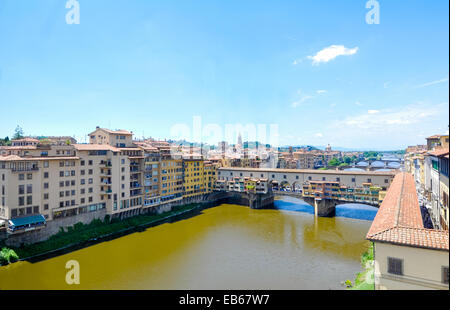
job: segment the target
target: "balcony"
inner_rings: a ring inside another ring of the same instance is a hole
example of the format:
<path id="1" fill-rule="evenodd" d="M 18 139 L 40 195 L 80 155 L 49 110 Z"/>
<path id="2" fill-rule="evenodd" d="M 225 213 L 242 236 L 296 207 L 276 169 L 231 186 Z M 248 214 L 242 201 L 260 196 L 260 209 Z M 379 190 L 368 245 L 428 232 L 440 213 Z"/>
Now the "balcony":
<path id="1" fill-rule="evenodd" d="M 13 167 L 15 168 L 11 168 L 11 170 L 13 173 L 28 172 L 35 172 L 39 170 L 39 168 L 37 167 Z"/>
<path id="2" fill-rule="evenodd" d="M 131 189 L 140 188 L 142 187 L 140 183 L 136 182 L 132 183 L 130 183 L 130 187 Z"/>

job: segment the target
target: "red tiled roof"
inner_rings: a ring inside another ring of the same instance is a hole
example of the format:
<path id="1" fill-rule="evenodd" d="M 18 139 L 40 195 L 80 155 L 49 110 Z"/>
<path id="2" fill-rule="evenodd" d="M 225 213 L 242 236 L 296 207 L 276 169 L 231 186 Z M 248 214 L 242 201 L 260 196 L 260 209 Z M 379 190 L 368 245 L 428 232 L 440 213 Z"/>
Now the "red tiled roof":
<path id="1" fill-rule="evenodd" d="M 379 233 L 373 236 L 370 240 L 373 241 L 387 242 L 396 244 L 414 246 L 414 247 L 429 248 L 449 251 L 449 235 L 448 231 L 437 230 L 421 228 L 396 227 Z"/>
<path id="2" fill-rule="evenodd" d="M 449 232 L 424 228 L 413 176 L 408 173 L 398 173 L 394 179 L 390 187 L 371 226 L 366 238 L 369 240 L 409 246 L 420 247 L 449 251 Z"/>
<path id="3" fill-rule="evenodd" d="M 101 150 L 112 151 L 116 152 L 120 151 L 119 149 L 109 145 L 105 144 L 74 144 L 72 145 L 76 150 L 81 151 Z"/>
<path id="4" fill-rule="evenodd" d="M 449 154 L 449 148 L 438 148 L 433 151 L 427 153 L 429 154 L 437 157 L 447 155 Z"/>
<path id="5" fill-rule="evenodd" d="M 440 135 L 432 135 L 434 136 L 429 136 L 431 137 L 426 138 L 427 140 L 430 139 L 439 139 L 440 137 Z"/>

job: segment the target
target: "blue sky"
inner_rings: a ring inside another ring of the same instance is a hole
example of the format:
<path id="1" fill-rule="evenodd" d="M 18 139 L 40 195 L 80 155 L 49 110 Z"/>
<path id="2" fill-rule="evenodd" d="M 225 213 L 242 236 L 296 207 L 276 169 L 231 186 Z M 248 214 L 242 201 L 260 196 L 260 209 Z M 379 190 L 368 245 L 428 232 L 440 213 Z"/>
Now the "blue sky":
<path id="1" fill-rule="evenodd" d="M 298 1 L 218 1 L 80 0 L 80 25 L 66 25 L 66 0 L 0 0 L 0 105 L 1 111 L 0 136 L 11 136 L 16 126 L 21 125 L 27 135 L 71 135 L 82 141 L 85 135 L 97 126 L 132 130 L 138 138 L 142 135 L 170 139 L 174 124 L 183 124 L 192 128 L 194 116 L 200 116 L 203 124 L 215 124 L 222 128 L 227 124 L 278 124 L 279 144 L 304 145 L 327 145 L 352 148 L 385 149 L 398 149 L 415 144 L 424 144 L 427 136 L 446 133 L 448 129 L 449 91 L 449 5 L 448 1 L 380 1 L 380 24 L 366 24 L 366 1 Z"/>

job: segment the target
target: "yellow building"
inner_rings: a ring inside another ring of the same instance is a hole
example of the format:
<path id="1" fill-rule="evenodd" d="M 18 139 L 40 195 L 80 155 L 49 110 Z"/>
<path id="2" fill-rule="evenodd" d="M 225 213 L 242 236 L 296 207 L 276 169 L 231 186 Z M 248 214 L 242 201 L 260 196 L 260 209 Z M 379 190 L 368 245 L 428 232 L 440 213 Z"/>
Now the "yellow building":
<path id="1" fill-rule="evenodd" d="M 204 170 L 203 179 L 205 191 L 205 193 L 210 193 L 214 190 L 215 184 L 217 177 L 217 164 L 215 164 L 209 161 L 205 161 L 204 164 Z"/>
<path id="2" fill-rule="evenodd" d="M 183 193 L 183 162 L 181 158 L 174 158 L 170 156 L 163 156 L 161 159 L 161 165 L 160 192 L 161 202 L 176 199 L 182 199 Z"/>
<path id="3" fill-rule="evenodd" d="M 197 196 L 201 195 L 205 193 L 204 170 L 204 163 L 203 159 L 199 158 L 183 158 L 184 180 L 184 192 L 183 197 L 188 198 Z"/>

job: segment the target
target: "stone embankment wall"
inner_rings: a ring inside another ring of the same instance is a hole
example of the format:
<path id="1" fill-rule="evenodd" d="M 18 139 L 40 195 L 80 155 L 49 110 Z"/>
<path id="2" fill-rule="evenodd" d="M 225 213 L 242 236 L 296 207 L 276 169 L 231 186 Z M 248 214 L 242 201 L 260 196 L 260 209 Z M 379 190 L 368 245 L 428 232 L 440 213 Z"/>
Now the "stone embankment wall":
<path id="1" fill-rule="evenodd" d="M 92 220 L 97 219 L 103 220 L 106 214 L 106 208 L 98 211 L 89 213 L 85 213 L 70 217 L 63 218 L 57 219 L 47 222 L 46 227 L 41 229 L 23 233 L 20 234 L 8 235 L 5 240 L 5 244 L 13 247 L 17 247 L 23 244 L 30 244 L 46 240 L 55 234 L 59 232 L 60 227 L 67 227 L 72 226 L 80 222 L 84 224 L 89 224 Z"/>
<path id="2" fill-rule="evenodd" d="M 170 202 L 145 209 L 140 213 L 153 214 L 160 214 L 171 211 L 175 207 L 190 204 L 199 204 L 199 209 L 203 209 L 216 206 L 223 203 L 228 203 L 249 206 L 256 209 L 271 208 L 273 204 L 273 195 L 270 194 L 262 195 L 232 192 L 214 192 L 209 194 L 196 197 L 182 199 L 174 202 Z M 19 234 L 11 235 L 6 234 L 0 235 L 0 241 L 4 241 L 7 246 L 18 247 L 24 244 L 26 245 L 46 240 L 59 231 L 61 227 L 67 228 L 78 223 L 89 224 L 92 220 L 97 219 L 103 220 L 106 215 L 106 208 L 95 212 L 76 215 L 75 216 L 57 219 L 47 222 L 47 226 L 42 229 Z"/>

